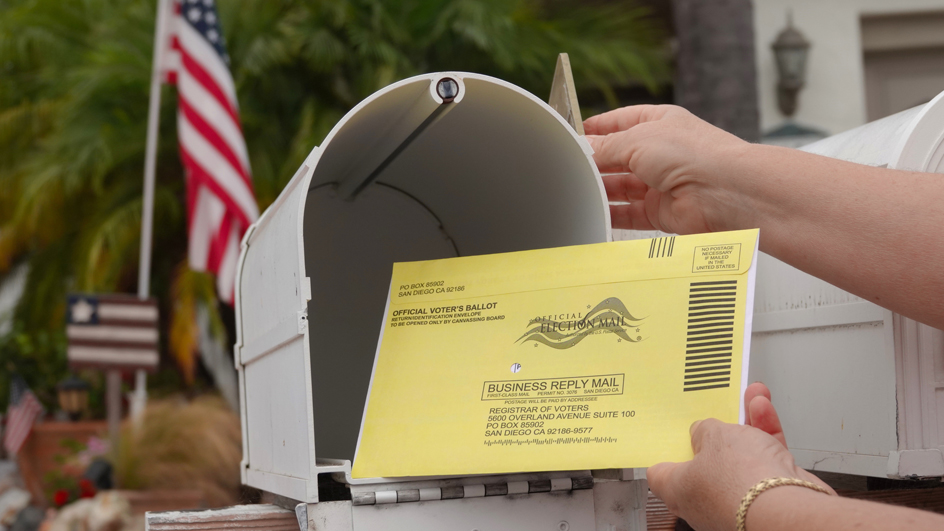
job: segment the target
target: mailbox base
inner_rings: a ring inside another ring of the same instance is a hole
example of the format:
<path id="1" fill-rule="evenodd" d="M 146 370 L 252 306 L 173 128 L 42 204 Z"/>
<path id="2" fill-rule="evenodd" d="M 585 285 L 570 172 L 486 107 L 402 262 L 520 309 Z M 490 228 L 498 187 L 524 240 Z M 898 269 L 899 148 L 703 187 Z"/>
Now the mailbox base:
<path id="1" fill-rule="evenodd" d="M 645 531 L 648 487 L 644 479 L 628 480 L 596 478 L 587 475 L 574 478 L 558 478 L 546 481 L 546 492 L 528 492 L 523 489 L 540 487 L 541 481 L 505 481 L 516 478 L 487 477 L 487 484 L 417 488 L 409 484 L 388 484 L 385 490 L 366 490 L 353 488 L 354 500 L 297 504 L 296 513 L 301 531 L 390 531 L 409 530 L 430 531 L 464 529 L 562 530 Z"/>

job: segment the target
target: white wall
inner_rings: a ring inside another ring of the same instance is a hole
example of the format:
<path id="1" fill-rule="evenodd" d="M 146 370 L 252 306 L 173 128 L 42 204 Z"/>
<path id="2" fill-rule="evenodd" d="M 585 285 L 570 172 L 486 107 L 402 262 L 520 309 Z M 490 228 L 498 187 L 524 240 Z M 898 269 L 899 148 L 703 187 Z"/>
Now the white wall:
<path id="1" fill-rule="evenodd" d="M 812 44 L 807 69 L 807 85 L 800 93 L 799 108 L 794 118 L 799 124 L 823 130 L 829 134 L 835 134 L 866 123 L 866 103 L 860 25 L 860 16 L 944 10 L 944 0 L 754 0 L 755 37 L 761 129 L 762 134 L 783 123 L 784 117 L 777 108 L 776 95 L 777 72 L 771 45 L 786 24 L 787 11 L 792 10 L 795 27 L 801 31 Z"/>

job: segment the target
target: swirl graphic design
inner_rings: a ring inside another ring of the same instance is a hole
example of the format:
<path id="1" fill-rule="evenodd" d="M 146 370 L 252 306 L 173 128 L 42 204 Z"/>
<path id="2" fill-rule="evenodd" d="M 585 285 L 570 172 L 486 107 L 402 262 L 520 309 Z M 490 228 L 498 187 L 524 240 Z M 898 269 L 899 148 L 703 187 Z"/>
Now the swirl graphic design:
<path id="1" fill-rule="evenodd" d="M 541 318 L 532 320 L 528 326 L 534 325 L 518 339 L 516 343 L 534 341 L 559 350 L 567 349 L 576 345 L 589 335 L 598 332 L 615 334 L 626 341 L 634 343 L 643 340 L 638 335 L 635 339 L 627 334 L 627 329 L 639 326 L 646 318 L 638 318 L 633 316 L 618 298 L 609 298 L 598 304 L 581 319 L 568 321 L 557 321 Z"/>

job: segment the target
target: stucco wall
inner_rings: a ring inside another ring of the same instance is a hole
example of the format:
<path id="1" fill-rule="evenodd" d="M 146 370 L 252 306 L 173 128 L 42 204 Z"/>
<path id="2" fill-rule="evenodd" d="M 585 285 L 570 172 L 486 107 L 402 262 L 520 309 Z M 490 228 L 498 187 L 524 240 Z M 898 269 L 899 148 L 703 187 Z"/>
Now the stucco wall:
<path id="1" fill-rule="evenodd" d="M 933 11 L 944 11 L 944 0 L 754 0 L 755 35 L 761 131 L 765 132 L 783 123 L 784 118 L 777 109 L 776 92 L 777 73 L 771 44 L 786 25 L 787 11 L 792 10 L 795 25 L 812 43 L 808 64 L 806 88 L 801 92 L 799 108 L 794 118 L 800 124 L 823 130 L 829 134 L 835 134 L 858 126 L 866 122 L 866 102 L 860 24 L 860 16 Z"/>

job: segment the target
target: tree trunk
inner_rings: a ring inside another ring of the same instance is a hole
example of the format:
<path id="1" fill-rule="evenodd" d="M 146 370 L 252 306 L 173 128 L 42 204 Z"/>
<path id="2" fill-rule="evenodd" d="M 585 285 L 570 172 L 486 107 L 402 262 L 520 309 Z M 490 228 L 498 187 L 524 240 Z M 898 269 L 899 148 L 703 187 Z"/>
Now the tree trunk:
<path id="1" fill-rule="evenodd" d="M 752 5 L 750 0 L 673 0 L 674 19 L 678 44 L 676 92 L 676 102 L 707 121 L 746 140 L 756 142 L 759 138 L 759 118 L 755 61 Z"/>

